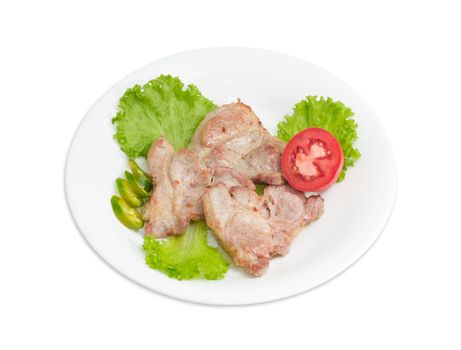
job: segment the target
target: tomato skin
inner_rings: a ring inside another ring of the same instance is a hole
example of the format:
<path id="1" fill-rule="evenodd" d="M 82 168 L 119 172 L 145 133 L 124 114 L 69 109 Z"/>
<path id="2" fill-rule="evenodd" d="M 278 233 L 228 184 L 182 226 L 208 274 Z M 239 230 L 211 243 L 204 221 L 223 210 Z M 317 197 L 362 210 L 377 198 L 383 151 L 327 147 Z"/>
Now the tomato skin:
<path id="1" fill-rule="evenodd" d="M 294 188 L 300 191 L 307 192 L 318 192 L 323 191 L 335 183 L 341 172 L 344 162 L 344 156 L 340 144 L 330 132 L 321 128 L 307 128 L 298 133 L 288 142 L 283 153 L 281 163 L 282 171 L 289 184 Z"/>

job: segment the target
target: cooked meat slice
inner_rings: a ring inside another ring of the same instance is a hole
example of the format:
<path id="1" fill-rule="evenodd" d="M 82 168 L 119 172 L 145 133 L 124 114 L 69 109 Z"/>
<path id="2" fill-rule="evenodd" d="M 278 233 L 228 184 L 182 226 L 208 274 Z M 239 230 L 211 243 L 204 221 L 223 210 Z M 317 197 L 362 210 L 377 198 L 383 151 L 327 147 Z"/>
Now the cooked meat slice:
<path id="1" fill-rule="evenodd" d="M 255 191 L 252 191 L 245 188 L 239 187 L 234 187 L 230 189 L 230 191 L 232 196 L 236 203 L 247 210 L 251 211 L 253 213 L 257 214 L 268 220 L 270 212 L 265 204 L 265 199 L 257 194 Z"/>
<path id="2" fill-rule="evenodd" d="M 152 176 L 155 187 L 143 217 L 148 217 L 149 221 L 145 228 L 145 232 L 160 238 L 172 234 L 178 234 L 183 232 L 191 220 L 203 218 L 203 213 L 200 200 L 205 187 L 211 182 L 211 174 L 209 169 L 203 168 L 195 154 L 187 150 L 182 150 L 176 153 L 171 145 L 163 138 L 159 138 L 154 143 L 149 151 L 147 160 L 149 172 Z"/>
<path id="3" fill-rule="evenodd" d="M 201 197 L 206 187 L 212 183 L 223 183 L 227 186 L 241 186 L 254 189 L 253 182 L 233 169 L 221 167 L 213 169 L 203 167 L 194 153 L 184 149 L 176 153 L 171 145 L 163 138 L 159 138 L 153 144 L 148 154 L 147 160 L 149 172 L 152 176 L 155 186 L 154 190 L 148 204 L 144 208 L 143 218 L 149 222 L 145 227 L 146 234 L 152 234 L 159 238 L 165 237 L 171 234 L 182 234 L 191 220 L 197 220 L 203 218 L 203 213 L 201 201 Z"/>
<path id="4" fill-rule="evenodd" d="M 255 191 L 243 187 L 235 186 L 230 189 L 221 184 L 211 186 L 205 190 L 202 200 L 205 217 L 209 226 L 222 246 L 231 256 L 237 266 L 241 266 L 249 273 L 256 276 L 261 276 L 265 271 L 272 256 L 286 254 L 295 235 L 301 227 L 319 218 L 323 212 L 323 199 L 319 196 L 313 196 L 306 198 L 303 193 L 297 191 L 286 185 L 280 186 L 267 186 L 263 196 L 258 196 Z"/>
<path id="5" fill-rule="evenodd" d="M 202 158 L 214 148 L 234 139 L 235 137 L 240 135 L 249 130 L 253 130 L 258 127 L 259 119 L 255 116 L 250 107 L 242 103 L 238 102 L 221 106 L 207 115 L 197 128 L 190 145 L 198 152 L 199 158 Z"/>
<path id="6" fill-rule="evenodd" d="M 285 255 L 288 251 L 294 237 L 300 228 L 318 219 L 323 213 L 324 207 L 322 198 L 318 195 L 311 196 L 306 198 L 304 194 L 294 189 L 287 185 L 282 186 L 267 186 L 264 191 L 264 194 L 270 214 L 270 223 L 274 231 L 273 242 L 274 246 L 273 255 Z"/>
<path id="7" fill-rule="evenodd" d="M 206 116 L 197 129 L 191 142 L 189 149 L 195 152 L 204 165 L 211 168 L 221 166 L 233 168 L 254 181 L 277 185 L 284 184 L 284 179 L 280 166 L 280 158 L 285 146 L 283 142 L 270 134 L 262 125 L 259 119 L 250 107 L 238 101 L 220 107 Z"/>
<path id="8" fill-rule="evenodd" d="M 169 178 L 169 170 L 172 159 L 174 155 L 174 149 L 164 138 L 160 138 L 155 141 L 150 150 L 147 158 L 148 170 L 153 179 L 153 181 L 156 185 L 149 201 L 148 208 L 145 208 L 143 217 L 149 219 L 149 223 L 145 227 L 146 234 L 153 234 L 158 237 L 163 237 L 176 230 L 177 223 L 177 219 L 173 210 L 174 190 Z"/>
<path id="9" fill-rule="evenodd" d="M 173 186 L 174 190 L 173 210 L 176 214 L 178 225 L 175 233 L 183 233 L 191 220 L 197 220 L 203 218 L 203 212 L 201 202 L 201 197 L 205 188 L 211 182 L 211 174 L 210 169 L 202 168 L 198 159 L 194 154 L 187 150 L 182 149 L 173 157 L 170 168 L 170 180 Z"/>
<path id="10" fill-rule="evenodd" d="M 264 138 L 267 140 L 260 146 L 244 156 L 234 165 L 234 168 L 251 178 L 258 183 L 265 183 L 275 185 L 283 185 L 285 181 L 283 176 L 281 170 L 274 171 L 274 169 L 280 169 L 281 157 L 284 146 L 283 142 L 271 136 Z"/>
<path id="11" fill-rule="evenodd" d="M 226 187 L 230 188 L 234 186 L 241 186 L 253 190 L 255 189 L 255 185 L 251 180 L 232 168 L 222 167 L 213 168 L 213 173 L 212 184 L 223 183 Z"/>
<path id="12" fill-rule="evenodd" d="M 262 275 L 268 266 L 271 255 L 272 245 L 272 230 L 266 219 L 256 211 L 249 210 L 248 208 L 241 205 L 233 198 L 233 193 L 237 193 L 237 197 L 246 196 L 249 201 L 257 202 L 257 198 L 250 199 L 252 193 L 257 196 L 255 192 L 242 187 L 234 187 L 229 190 L 225 185 L 221 183 L 206 189 L 202 199 L 204 210 L 208 225 L 213 231 L 217 239 L 221 245 L 229 254 L 232 258 L 236 266 L 241 266 L 249 273 L 256 276 Z"/>

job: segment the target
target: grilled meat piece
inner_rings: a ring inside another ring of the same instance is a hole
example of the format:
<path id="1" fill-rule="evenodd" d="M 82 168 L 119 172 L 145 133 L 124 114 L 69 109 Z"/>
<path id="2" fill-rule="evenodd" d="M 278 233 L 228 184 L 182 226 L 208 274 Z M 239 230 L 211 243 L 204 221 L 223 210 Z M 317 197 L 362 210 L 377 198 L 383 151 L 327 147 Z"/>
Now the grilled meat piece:
<path id="1" fill-rule="evenodd" d="M 288 251 L 293 240 L 299 229 L 311 223 L 319 218 L 323 214 L 324 208 L 324 200 L 318 195 L 314 195 L 306 198 L 305 194 L 294 189 L 287 185 L 283 186 L 269 186 L 265 188 L 264 193 L 266 200 L 266 204 L 270 213 L 270 223 L 274 233 L 273 238 L 273 255 L 285 255 Z"/>
<path id="2" fill-rule="evenodd" d="M 273 256 L 286 254 L 295 235 L 300 228 L 319 218 L 323 212 L 323 199 L 317 195 L 306 198 L 303 193 L 297 191 L 286 185 L 280 186 L 269 186 L 265 188 L 264 196 L 258 196 L 255 191 L 244 187 L 236 186 L 229 188 L 220 183 L 207 188 L 202 198 L 203 209 L 208 225 L 221 245 L 231 256 L 236 266 L 241 266 L 249 273 L 255 276 L 261 276 L 266 271 L 270 260 Z"/>
<path id="3" fill-rule="evenodd" d="M 238 101 L 230 104 L 224 105 L 208 114 L 198 127 L 188 149 L 195 152 L 205 166 L 211 168 L 218 166 L 223 166 L 235 169 L 255 182 L 277 185 L 281 185 L 285 183 L 280 164 L 280 159 L 285 146 L 284 142 L 273 136 L 263 127 L 259 119 L 250 107 Z"/>
<path id="4" fill-rule="evenodd" d="M 252 181 L 242 175 L 235 170 L 223 167 L 211 169 L 202 166 L 197 157 L 193 152 L 183 149 L 176 153 L 167 140 L 161 137 L 154 142 L 147 156 L 148 170 L 152 177 L 155 187 L 149 202 L 144 209 L 143 217 L 148 223 L 145 227 L 146 234 L 152 234 L 159 238 L 165 237 L 171 234 L 180 234 L 184 232 L 191 220 L 203 219 L 203 213 L 201 201 L 201 197 L 206 187 L 211 184 L 223 183 L 227 186 L 241 186 L 251 189 L 255 189 Z"/>

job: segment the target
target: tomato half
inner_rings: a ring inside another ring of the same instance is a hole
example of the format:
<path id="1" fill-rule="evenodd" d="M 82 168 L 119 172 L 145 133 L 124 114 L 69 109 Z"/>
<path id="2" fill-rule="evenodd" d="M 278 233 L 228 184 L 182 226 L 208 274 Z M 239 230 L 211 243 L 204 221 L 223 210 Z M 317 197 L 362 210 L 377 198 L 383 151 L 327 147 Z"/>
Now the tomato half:
<path id="1" fill-rule="evenodd" d="M 281 163 L 283 173 L 289 184 L 294 188 L 300 191 L 307 192 L 315 192 L 324 190 L 335 183 L 341 172 L 344 162 L 344 156 L 340 144 L 332 134 L 326 130 L 321 128 L 308 128 L 296 134 L 288 143 L 283 153 Z"/>

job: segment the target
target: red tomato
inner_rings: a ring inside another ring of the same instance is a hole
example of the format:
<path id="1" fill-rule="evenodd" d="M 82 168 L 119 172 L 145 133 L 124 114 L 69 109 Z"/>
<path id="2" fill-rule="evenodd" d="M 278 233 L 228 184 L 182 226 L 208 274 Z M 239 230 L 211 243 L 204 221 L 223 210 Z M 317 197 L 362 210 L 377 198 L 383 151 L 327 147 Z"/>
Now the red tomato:
<path id="1" fill-rule="evenodd" d="M 288 143 L 283 153 L 281 163 L 283 173 L 290 185 L 297 190 L 305 192 L 315 192 L 324 190 L 335 183 L 341 172 L 344 161 L 343 153 L 340 144 L 332 134 L 326 130 L 321 128 L 308 128 L 296 134 Z"/>

